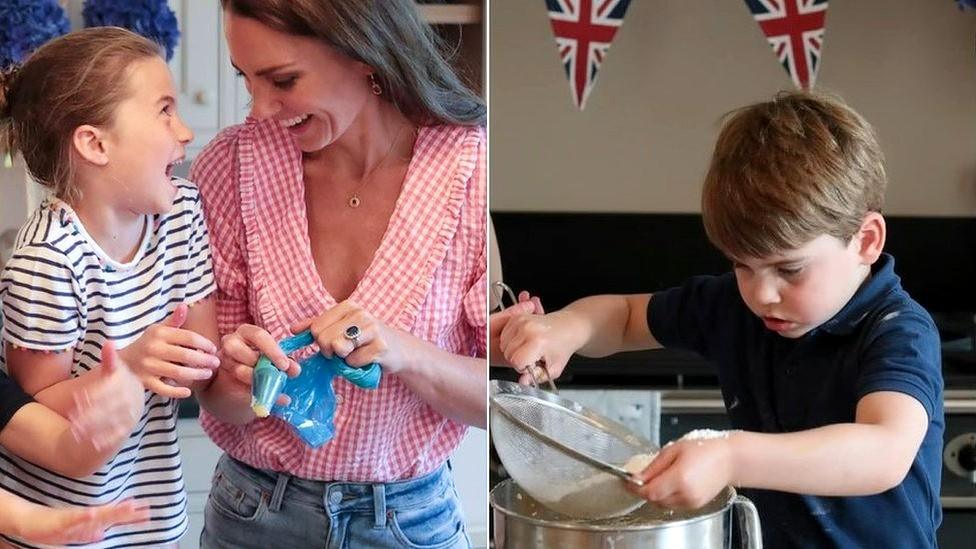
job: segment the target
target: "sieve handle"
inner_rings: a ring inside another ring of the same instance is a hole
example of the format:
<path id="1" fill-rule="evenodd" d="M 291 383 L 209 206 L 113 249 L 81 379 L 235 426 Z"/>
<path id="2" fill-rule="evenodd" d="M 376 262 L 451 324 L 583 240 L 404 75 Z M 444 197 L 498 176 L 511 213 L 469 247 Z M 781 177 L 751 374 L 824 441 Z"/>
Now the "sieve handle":
<path id="1" fill-rule="evenodd" d="M 536 362 L 535 366 L 543 369 L 545 373 L 547 382 L 552 393 L 557 394 L 559 393 L 550 374 L 545 360 L 540 360 Z M 535 374 L 533 367 L 525 367 L 521 369 L 516 369 L 517 372 L 521 374 L 527 371 L 532 379 L 532 386 L 536 389 L 541 389 L 538 378 Z"/>

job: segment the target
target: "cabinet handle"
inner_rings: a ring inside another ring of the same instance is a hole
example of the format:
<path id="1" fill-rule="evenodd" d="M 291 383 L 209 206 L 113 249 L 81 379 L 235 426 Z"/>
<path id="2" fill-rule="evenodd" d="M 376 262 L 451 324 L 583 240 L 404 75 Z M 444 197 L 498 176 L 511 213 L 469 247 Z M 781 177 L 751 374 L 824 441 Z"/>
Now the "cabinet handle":
<path id="1" fill-rule="evenodd" d="M 211 95 L 208 90 L 197 90 L 193 95 L 193 100 L 195 104 L 202 105 L 209 105 L 211 101 Z"/>

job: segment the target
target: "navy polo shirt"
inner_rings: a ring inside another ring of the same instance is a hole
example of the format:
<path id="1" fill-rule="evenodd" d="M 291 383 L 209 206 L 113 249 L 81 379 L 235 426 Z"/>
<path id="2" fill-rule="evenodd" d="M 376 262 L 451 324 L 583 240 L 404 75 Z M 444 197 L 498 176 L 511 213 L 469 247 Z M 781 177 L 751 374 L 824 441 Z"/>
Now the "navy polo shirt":
<path id="1" fill-rule="evenodd" d="M 872 268 L 872 275 L 835 317 L 798 339 L 784 338 L 769 329 L 749 310 L 739 294 L 734 274 L 693 278 L 682 286 L 655 293 L 648 307 L 648 326 L 661 345 L 692 350 L 717 364 L 722 393 L 733 428 L 766 433 L 794 432 L 832 424 L 854 422 L 857 401 L 875 391 L 896 391 L 916 398 L 929 414 L 929 427 L 907 476 L 900 485 L 876 496 L 823 497 L 764 490 L 742 489 L 758 506 L 765 544 L 769 547 L 854 547 L 915 548 L 936 547 L 936 532 L 942 517 L 939 499 L 942 442 L 944 426 L 940 344 L 938 332 L 929 314 L 902 289 L 891 256 L 885 253 Z"/>
<path id="2" fill-rule="evenodd" d="M 11 379 L 0 370 L 0 431 L 2 431 L 13 416 L 21 407 L 34 400 L 28 395 Z"/>

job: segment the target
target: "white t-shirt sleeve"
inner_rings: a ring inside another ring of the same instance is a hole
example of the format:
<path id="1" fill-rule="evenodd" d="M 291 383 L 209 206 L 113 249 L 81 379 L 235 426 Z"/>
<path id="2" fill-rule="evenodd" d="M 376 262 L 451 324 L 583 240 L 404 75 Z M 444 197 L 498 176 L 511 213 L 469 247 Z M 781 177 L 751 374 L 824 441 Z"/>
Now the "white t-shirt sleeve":
<path id="1" fill-rule="evenodd" d="M 73 348 L 80 336 L 80 304 L 82 300 L 77 282 L 65 256 L 60 252 L 44 245 L 31 245 L 19 249 L 8 262 L 0 278 L 0 299 L 2 303 L 4 340 L 22 348 L 43 351 L 59 351 Z"/>

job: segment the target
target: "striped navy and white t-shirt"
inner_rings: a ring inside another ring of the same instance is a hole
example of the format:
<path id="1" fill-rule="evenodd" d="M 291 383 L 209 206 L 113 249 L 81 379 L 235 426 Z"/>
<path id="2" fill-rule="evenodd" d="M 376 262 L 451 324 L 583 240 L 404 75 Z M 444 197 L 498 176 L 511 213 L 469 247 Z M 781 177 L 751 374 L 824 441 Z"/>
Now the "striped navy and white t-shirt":
<path id="1" fill-rule="evenodd" d="M 136 340 L 149 326 L 165 319 L 181 302 L 191 304 L 208 296 L 215 288 L 207 233 L 197 187 L 188 181 L 175 179 L 179 191 L 169 214 L 147 217 L 143 239 L 134 259 L 123 265 L 109 258 L 83 228 L 70 206 L 57 199 L 48 199 L 31 217 L 18 234 L 15 249 L 0 278 L 4 340 L 24 349 L 73 352 L 72 376 L 83 375 L 98 364 L 102 343 L 112 339 L 120 349 Z M 118 454 L 95 474 L 79 479 L 65 477 L 17 458 L 0 447 L 0 487 L 34 502 L 60 507 L 73 505 L 92 506 L 133 497 L 151 505 L 151 522 L 110 528 L 103 541 L 86 547 L 152 546 L 179 541 L 187 529 L 186 500 L 176 430 L 176 401 L 147 391 L 144 415 Z M 8 542 L 27 547 L 33 546 L 5 537 Z"/>

